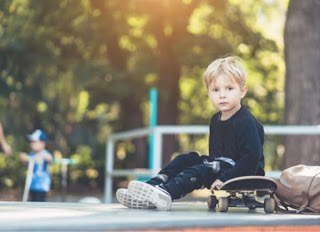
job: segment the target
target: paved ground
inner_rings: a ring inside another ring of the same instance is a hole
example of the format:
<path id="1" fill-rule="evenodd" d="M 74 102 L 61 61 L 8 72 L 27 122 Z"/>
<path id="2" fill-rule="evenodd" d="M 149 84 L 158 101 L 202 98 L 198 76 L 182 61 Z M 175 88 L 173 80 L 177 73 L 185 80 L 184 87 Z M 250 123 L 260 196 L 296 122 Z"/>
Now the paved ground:
<path id="1" fill-rule="evenodd" d="M 151 230 L 155 231 L 163 229 L 175 230 L 176 229 L 188 231 L 197 230 L 203 231 L 212 228 L 225 231 L 238 230 L 242 228 L 246 231 L 259 229 L 262 231 L 263 229 L 278 228 L 278 231 L 282 231 L 286 228 L 291 231 L 294 228 L 301 231 L 320 231 L 320 215 L 276 214 L 278 213 L 266 214 L 262 210 L 250 211 L 246 209 L 235 209 L 231 208 L 228 213 L 222 213 L 208 210 L 206 202 L 180 202 L 174 203 L 172 209 L 166 212 L 154 210 L 140 210 L 128 209 L 118 204 L 59 203 L 53 202 L 42 203 L 0 202 L 0 231 L 105 231 L 124 230 L 128 231 Z"/>

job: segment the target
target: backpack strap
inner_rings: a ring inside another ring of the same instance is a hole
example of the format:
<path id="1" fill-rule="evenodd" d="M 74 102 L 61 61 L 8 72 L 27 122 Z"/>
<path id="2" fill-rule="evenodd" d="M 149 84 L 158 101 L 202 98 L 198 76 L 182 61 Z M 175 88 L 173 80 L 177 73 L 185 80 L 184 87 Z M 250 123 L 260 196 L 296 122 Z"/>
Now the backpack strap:
<path id="1" fill-rule="evenodd" d="M 293 207 L 289 204 L 291 203 L 287 203 L 274 194 L 273 193 L 273 197 L 275 201 L 275 211 L 280 213 L 284 213 L 307 214 L 313 215 L 315 214 L 319 214 L 319 213 L 307 207 L 308 204 L 305 204 L 299 207 L 299 209 L 288 209 Z"/>
<path id="2" fill-rule="evenodd" d="M 275 201 L 275 210 L 276 212 L 285 213 L 301 213 L 296 210 L 291 210 L 289 209 L 290 205 L 286 203 L 281 199 L 279 199 L 274 193 L 273 197 Z"/>

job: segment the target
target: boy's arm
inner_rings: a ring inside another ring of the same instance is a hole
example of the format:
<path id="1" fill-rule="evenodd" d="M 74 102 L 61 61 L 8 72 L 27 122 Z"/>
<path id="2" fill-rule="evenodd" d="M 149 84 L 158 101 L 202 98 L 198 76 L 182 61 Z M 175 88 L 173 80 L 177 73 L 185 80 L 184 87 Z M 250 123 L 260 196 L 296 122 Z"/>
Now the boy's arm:
<path id="1" fill-rule="evenodd" d="M 255 175 L 258 168 L 258 164 L 261 156 L 263 152 L 262 142 L 256 125 L 248 124 L 246 126 L 241 128 L 237 134 L 236 138 L 238 142 L 239 152 L 239 158 L 236 162 L 234 167 L 223 172 L 218 178 L 220 181 L 224 182 L 235 177 L 251 175 Z"/>
<path id="2" fill-rule="evenodd" d="M 52 156 L 50 156 L 52 155 L 44 152 L 40 152 L 35 155 L 36 156 L 31 157 L 26 153 L 25 152 L 21 152 L 20 155 L 20 160 L 24 163 L 26 163 L 30 160 L 28 159 L 33 159 L 34 161 L 38 161 L 42 159 L 49 163 L 51 163 L 53 160 Z"/>
<path id="3" fill-rule="evenodd" d="M 11 155 L 12 151 L 12 148 L 11 147 L 7 142 L 5 138 L 1 122 L 0 123 L 0 142 L 3 150 L 6 156 L 7 156 Z"/>
<path id="4" fill-rule="evenodd" d="M 212 129 L 213 131 L 212 123 L 210 123 L 209 132 L 209 156 L 212 155 L 213 155 L 213 150 L 212 152 L 213 148 L 212 150 L 213 145 L 212 142 L 213 138 L 212 137 L 213 134 Z"/>
<path id="5" fill-rule="evenodd" d="M 48 154 L 44 154 L 43 157 L 43 158 L 46 162 L 51 163 L 53 161 L 53 157 L 52 156 Z"/>
<path id="6" fill-rule="evenodd" d="M 24 152 L 20 152 L 20 159 L 23 163 L 27 163 L 29 159 L 29 158 L 28 154 Z"/>
<path id="7" fill-rule="evenodd" d="M 53 160 L 53 158 L 51 154 L 47 152 L 43 151 L 39 152 L 35 157 L 34 156 L 35 160 L 39 158 L 44 160 L 49 163 L 51 163 Z"/>
<path id="8" fill-rule="evenodd" d="M 216 117 L 218 116 L 215 116 L 218 114 L 216 114 L 214 115 L 213 115 L 210 121 L 209 130 L 209 156 L 214 156 L 213 151 L 213 143 L 212 145 L 213 141 L 212 143 L 213 139 L 213 130 L 215 123 Z"/>

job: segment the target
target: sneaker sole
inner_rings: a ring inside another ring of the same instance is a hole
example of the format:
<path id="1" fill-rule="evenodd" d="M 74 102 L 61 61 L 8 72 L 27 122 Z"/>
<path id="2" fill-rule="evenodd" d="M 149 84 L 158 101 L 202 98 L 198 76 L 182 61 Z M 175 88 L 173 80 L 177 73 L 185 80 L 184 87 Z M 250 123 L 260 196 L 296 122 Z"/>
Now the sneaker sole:
<path id="1" fill-rule="evenodd" d="M 155 209 L 156 207 L 151 202 L 147 201 L 143 201 L 137 200 L 132 198 L 127 189 L 118 189 L 116 193 L 116 197 L 119 203 L 129 208 L 138 209 Z"/>
<path id="2" fill-rule="evenodd" d="M 132 198 L 136 199 L 140 201 L 149 201 L 159 209 L 165 211 L 170 209 L 172 204 L 172 201 L 170 196 L 158 189 L 153 186 L 148 184 L 144 182 L 136 181 L 131 181 L 129 184 L 128 189 L 129 193 L 132 197 Z"/>

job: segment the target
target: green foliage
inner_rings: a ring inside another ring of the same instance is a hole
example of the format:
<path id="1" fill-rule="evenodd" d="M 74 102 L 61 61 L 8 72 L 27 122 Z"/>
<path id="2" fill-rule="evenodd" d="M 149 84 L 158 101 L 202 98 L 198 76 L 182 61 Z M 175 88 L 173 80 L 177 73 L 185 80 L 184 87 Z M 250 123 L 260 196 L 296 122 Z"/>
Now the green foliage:
<path id="1" fill-rule="evenodd" d="M 160 70 L 161 56 L 165 48 L 172 47 L 172 54 L 176 59 L 180 74 L 179 85 L 181 95 L 178 104 L 180 124 L 208 124 L 213 110 L 207 97 L 204 84 L 201 77 L 204 70 L 211 61 L 227 54 L 233 54 L 243 58 L 248 72 L 247 84 L 250 90 L 243 102 L 258 118 L 264 124 L 281 124 L 283 109 L 284 64 L 282 54 L 283 45 L 279 39 L 279 30 L 270 35 L 264 26 L 267 19 L 284 22 L 283 12 L 278 13 L 279 6 L 284 12 L 284 4 L 277 1 L 250 1 L 245 4 L 241 1 L 175 0 L 154 1 L 142 0 L 138 3 L 134 0 L 82 0 L 41 0 L 1 0 L 0 8 L 0 117 L 9 142 L 17 152 L 9 159 L 0 156 L 1 187 L 23 187 L 25 170 L 17 157 L 19 151 L 28 151 L 29 147 L 25 144 L 24 135 L 30 133 L 36 128 L 43 128 L 49 135 L 48 150 L 61 153 L 63 157 L 71 157 L 79 160 L 78 164 L 71 167 L 70 178 L 73 183 L 103 187 L 104 169 L 105 139 L 114 131 L 130 128 L 148 126 L 148 90 L 152 87 L 159 87 L 161 74 L 170 70 Z M 195 148 L 205 154 L 207 147 L 207 138 L 181 136 L 181 151 Z M 117 165 L 129 167 L 133 165 L 135 149 L 131 141 L 122 146 L 128 155 L 123 160 L 117 159 Z M 275 138 L 266 150 L 271 158 L 276 155 L 279 138 Z M 54 177 L 54 187 L 58 187 L 60 170 L 58 166 L 51 166 Z M 140 120 L 131 120 L 136 113 L 145 116 Z M 171 89 L 170 85 L 163 90 Z"/>
<path id="2" fill-rule="evenodd" d="M 23 185 L 20 184 L 22 183 L 24 184 L 27 167 L 20 162 L 19 157 L 18 155 L 14 155 L 11 159 L 6 158 L 3 154 L 4 153 L 0 153 L 0 187 L 1 189 L 10 188 L 17 188 L 21 190 L 22 192 Z"/>
<path id="3" fill-rule="evenodd" d="M 97 178 L 99 175 L 99 173 L 95 167 L 99 165 L 95 160 L 92 159 L 91 152 L 92 152 L 90 147 L 82 145 L 79 145 L 76 151 L 77 152 L 70 157 L 75 160 L 76 164 L 71 166 L 71 170 L 70 175 L 71 182 L 76 183 L 82 184 L 83 186 L 87 186 L 96 187 L 98 183 L 96 182 Z"/>
<path id="4" fill-rule="evenodd" d="M 192 49 L 186 50 L 189 54 L 185 54 L 182 61 L 186 64 L 183 67 L 182 78 L 180 83 L 181 95 L 181 100 L 179 106 L 181 111 L 180 120 L 182 124 L 208 124 L 211 116 L 214 112 L 210 102 L 207 97 L 204 83 L 201 78 L 204 71 L 207 65 L 216 58 L 230 54 L 237 55 L 243 59 L 248 75 L 246 83 L 249 89 L 247 94 L 242 103 L 265 125 L 273 125 L 282 124 L 283 120 L 284 88 L 284 73 L 283 46 L 279 41 L 281 30 L 274 34 L 279 37 L 265 36 L 269 32 L 258 22 L 267 18 L 273 23 L 284 22 L 284 14 L 286 5 L 279 2 L 274 2 L 274 4 L 267 4 L 263 1 L 251 1 L 245 4 L 241 1 L 230 1 L 230 5 L 226 5 L 222 4 L 217 6 L 209 1 L 208 4 L 204 4 L 196 10 L 189 21 L 195 23 L 188 26 L 191 33 L 206 39 L 197 39 L 195 44 L 187 44 Z M 278 169 L 280 164 L 277 149 L 281 144 L 281 138 L 268 136 L 268 139 L 265 145 L 265 152 L 269 168 Z M 190 150 L 190 141 L 188 138 L 182 145 L 182 150 Z M 222 22 L 221 18 L 226 12 L 226 16 Z M 206 48 L 214 46 L 213 50 Z M 280 7 L 281 12 L 276 13 Z M 276 18 L 270 19 L 271 15 Z M 216 55 L 211 53 L 216 51 Z M 199 66 L 198 61 L 202 61 Z M 206 141 L 208 138 L 202 138 Z M 189 55 L 190 59 L 186 59 Z"/>

